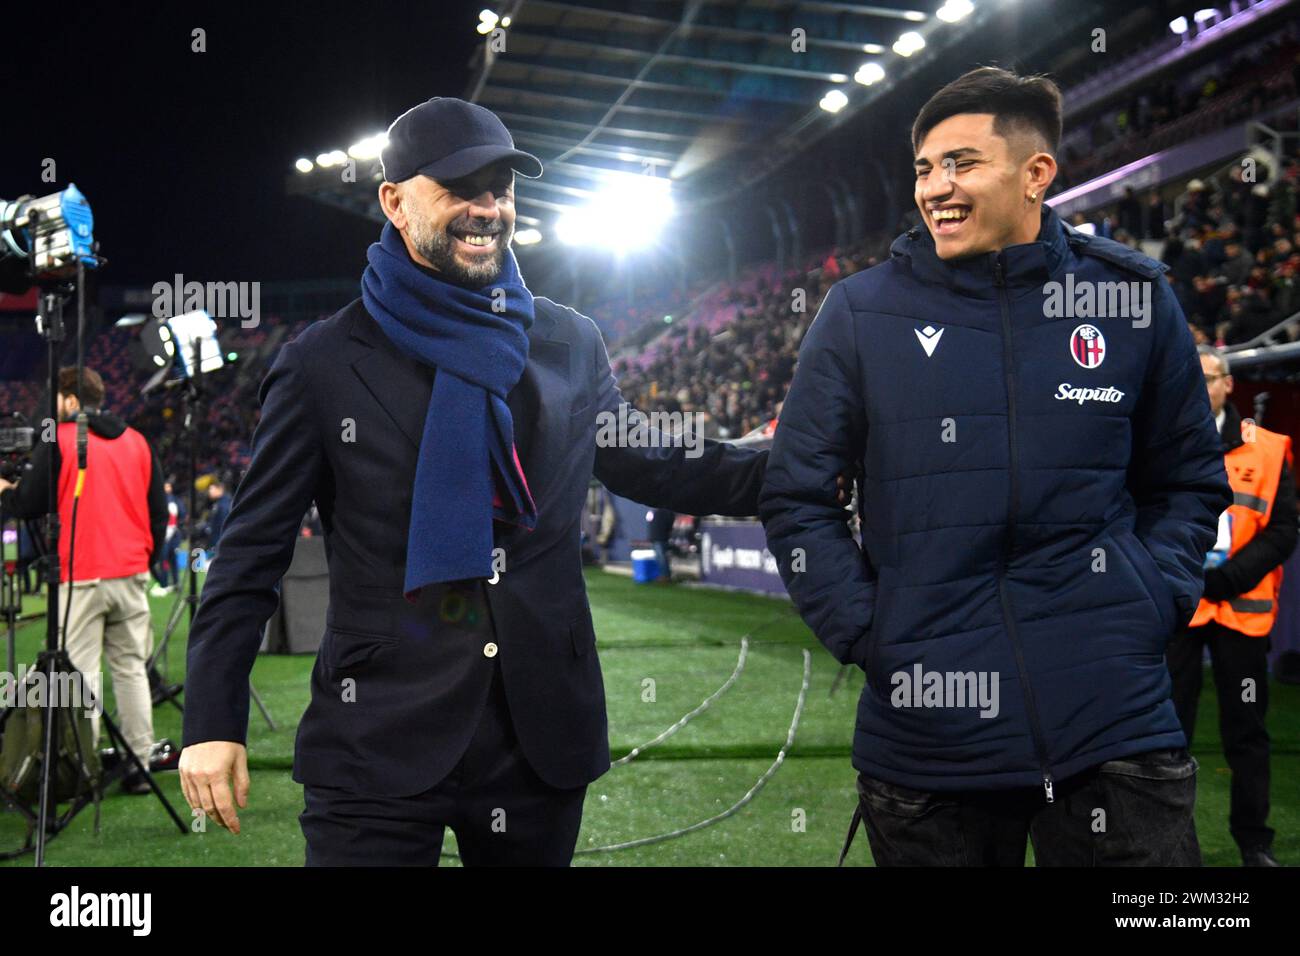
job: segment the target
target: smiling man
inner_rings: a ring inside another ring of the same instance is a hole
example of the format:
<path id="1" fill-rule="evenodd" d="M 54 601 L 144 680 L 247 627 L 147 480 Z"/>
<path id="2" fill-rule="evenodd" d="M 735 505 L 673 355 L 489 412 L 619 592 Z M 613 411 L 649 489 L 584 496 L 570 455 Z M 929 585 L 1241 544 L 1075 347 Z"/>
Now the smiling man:
<path id="1" fill-rule="evenodd" d="M 983 67 L 942 88 L 921 110 L 912 129 L 917 208 L 925 225 L 896 238 L 888 261 L 835 284 L 809 329 L 776 434 L 760 505 L 771 552 L 805 621 L 838 660 L 865 669 L 852 754 L 861 797 L 850 834 L 863 819 L 877 865 L 1023 865 L 1031 837 L 1038 865 L 1146 864 L 1195 865 L 1200 856 L 1192 817 L 1196 773 L 1172 701 L 1163 652 L 1174 630 L 1192 617 L 1202 588 L 1201 559 L 1231 498 L 1191 336 L 1158 263 L 1119 244 L 1074 232 L 1044 205 L 1061 133 L 1061 95 L 1052 81 Z M 1078 291 L 1117 282 L 1147 284 L 1151 315 L 1057 314 L 1050 290 L 1068 282 Z M 836 500 L 835 476 L 861 466 L 859 547 Z"/>
<path id="2" fill-rule="evenodd" d="M 188 802 L 236 833 L 239 807 L 247 806 L 248 678 L 302 519 L 314 499 L 324 525 L 330 589 L 327 626 L 311 678 L 311 702 L 298 728 L 293 778 L 306 786 L 301 818 L 309 865 L 435 865 L 449 826 L 465 864 L 568 864 L 575 847 L 586 786 L 610 767 L 604 692 L 582 572 L 580 520 L 592 474 L 617 494 L 657 507 L 692 514 L 754 515 L 766 454 L 708 441 L 698 457 L 654 432 L 648 446 L 597 445 L 597 416 L 617 415 L 623 403 L 598 330 L 586 316 L 528 292 L 510 248 L 515 223 L 514 174 L 538 177 L 541 163 L 515 147 L 506 127 L 489 110 L 457 99 L 435 98 L 401 115 L 389 129 L 379 200 L 388 222 L 369 251 L 361 298 L 284 346 L 261 387 L 262 412 L 248 471 L 240 486 L 190 634 L 181 781 Z"/>

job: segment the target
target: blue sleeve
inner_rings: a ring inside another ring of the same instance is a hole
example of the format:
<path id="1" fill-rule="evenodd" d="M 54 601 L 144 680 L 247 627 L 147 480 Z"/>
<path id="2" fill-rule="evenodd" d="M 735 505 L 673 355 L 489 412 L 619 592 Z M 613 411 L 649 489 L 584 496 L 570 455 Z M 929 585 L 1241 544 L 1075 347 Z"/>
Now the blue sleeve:
<path id="1" fill-rule="evenodd" d="M 701 438 L 696 452 L 661 439 L 656 428 L 649 428 L 645 447 L 604 443 L 598 437 L 593 473 L 612 493 L 655 508 L 693 515 L 754 516 L 768 452 Z M 610 366 L 603 340 L 592 323 L 594 339 L 593 410 L 597 422 L 618 422 L 623 405 L 623 417 L 640 414 L 624 399 Z"/>
<path id="2" fill-rule="evenodd" d="M 1222 443 L 1210 411 L 1207 392 L 1196 348 L 1182 311 L 1166 279 L 1154 280 L 1155 317 L 1149 331 L 1156 336 L 1139 404 L 1134 413 L 1129 488 L 1137 507 L 1135 534 L 1149 552 L 1172 590 L 1179 626 L 1190 620 L 1203 593 L 1203 558 L 1216 540 L 1219 516 L 1233 501 L 1225 470 Z"/>
<path id="3" fill-rule="evenodd" d="M 251 460 L 220 533 L 219 553 L 210 566 L 188 641 L 183 741 L 185 746 L 209 740 L 245 742 L 249 701 L 248 681 L 262 638 L 262 629 L 279 604 L 279 582 L 291 562 L 302 517 L 312 502 L 322 469 L 328 467 L 302 363 L 300 339 L 284 345 L 259 389 L 262 415 L 254 434 Z"/>
<path id="4" fill-rule="evenodd" d="M 759 502 L 769 547 L 797 609 L 814 634 L 841 663 L 865 664 L 867 645 L 865 638 L 874 609 L 875 577 L 848 528 L 849 513 L 837 501 L 836 477 L 853 473 L 862 456 L 866 435 L 866 419 L 852 315 L 842 284 L 836 284 L 828 294 L 801 344 L 795 374 L 780 416 Z"/>

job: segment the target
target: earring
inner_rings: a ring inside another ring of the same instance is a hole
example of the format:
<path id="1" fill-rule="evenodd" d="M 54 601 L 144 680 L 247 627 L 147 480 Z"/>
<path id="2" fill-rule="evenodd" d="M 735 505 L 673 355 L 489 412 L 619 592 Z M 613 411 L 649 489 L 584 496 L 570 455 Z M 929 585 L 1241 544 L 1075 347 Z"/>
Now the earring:
<path id="1" fill-rule="evenodd" d="M 1031 202 L 1036 201 L 1037 197 L 1037 192 L 1031 192 L 1028 198 Z"/>

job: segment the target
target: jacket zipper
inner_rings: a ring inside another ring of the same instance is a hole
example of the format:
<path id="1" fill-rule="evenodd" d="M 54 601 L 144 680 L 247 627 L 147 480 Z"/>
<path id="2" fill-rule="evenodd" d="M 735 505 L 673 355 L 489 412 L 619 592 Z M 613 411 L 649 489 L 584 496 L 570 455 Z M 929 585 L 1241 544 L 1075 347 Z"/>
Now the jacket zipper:
<path id="1" fill-rule="evenodd" d="M 997 291 L 1001 316 L 1004 348 L 1004 375 L 1008 406 L 1009 454 L 1009 514 L 1003 550 L 999 558 L 997 571 L 999 598 L 1007 632 L 1015 654 L 1017 669 L 1022 686 L 1033 739 L 1042 775 L 1042 780 L 1046 803 L 1054 802 L 1053 782 L 1035 699 L 1024 659 L 1023 650 L 1018 638 L 1005 585 L 1006 571 L 1012 556 L 1018 509 L 1018 452 L 1016 438 L 1016 397 L 1013 367 L 1013 343 L 1008 298 L 1005 283 L 1001 252 L 994 254 L 994 280 Z"/>

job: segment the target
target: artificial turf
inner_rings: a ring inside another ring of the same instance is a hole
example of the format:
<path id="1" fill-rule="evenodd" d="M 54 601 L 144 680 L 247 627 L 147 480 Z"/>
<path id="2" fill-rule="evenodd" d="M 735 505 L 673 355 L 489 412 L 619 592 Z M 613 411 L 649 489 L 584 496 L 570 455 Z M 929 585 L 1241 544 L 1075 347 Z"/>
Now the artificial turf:
<path id="1" fill-rule="evenodd" d="M 743 668 L 729 689 L 673 736 L 595 781 L 589 788 L 575 865 L 834 865 L 856 800 L 849 750 L 861 674 L 852 670 L 833 695 L 829 692 L 840 667 L 815 641 L 784 600 L 680 586 L 647 586 L 593 570 L 586 575 L 605 680 L 612 757 L 619 758 L 664 731 L 725 684 L 737 667 L 743 635 L 751 635 Z M 252 678 L 278 725 L 272 731 L 254 708 L 248 738 L 252 791 L 238 838 L 216 827 L 181 837 L 152 797 L 129 797 L 113 789 L 104 802 L 98 835 L 89 809 L 47 847 L 47 863 L 68 866 L 297 866 L 303 862 L 304 844 L 297 817 L 302 808 L 302 788 L 290 779 L 295 728 L 307 701 L 311 656 L 260 656 Z M 1300 866 L 1300 687 L 1273 684 L 1268 724 L 1273 738 L 1272 825 L 1278 833 L 1274 851 L 1283 864 Z M 1206 675 L 1194 752 L 1200 762 L 1197 822 L 1205 865 L 1235 865 L 1240 861 L 1227 829 L 1229 775 L 1220 745 L 1213 683 Z M 747 804 L 717 822 L 684 835 L 626 849 L 601 848 L 668 834 L 722 814 L 741 801 L 772 766 L 786 741 L 802 691 L 805 649 L 812 653 L 809 682 L 788 756 Z M 17 660 L 30 663 L 44 638 L 43 619 L 19 627 Z M 180 713 L 171 706 L 155 709 L 155 735 L 180 741 Z M 0 851 L 20 845 L 24 828 L 15 814 L 0 812 Z M 168 653 L 170 680 L 184 680 L 184 620 Z M 176 810 L 189 817 L 175 773 L 159 777 Z M 151 597 L 159 639 L 174 598 Z M 871 865 L 867 841 L 860 835 L 846 865 Z M 454 835 L 448 833 L 443 864 L 456 865 Z M 28 596 L 23 613 L 41 610 L 44 602 Z M 29 855 L 7 865 L 31 865 Z"/>

